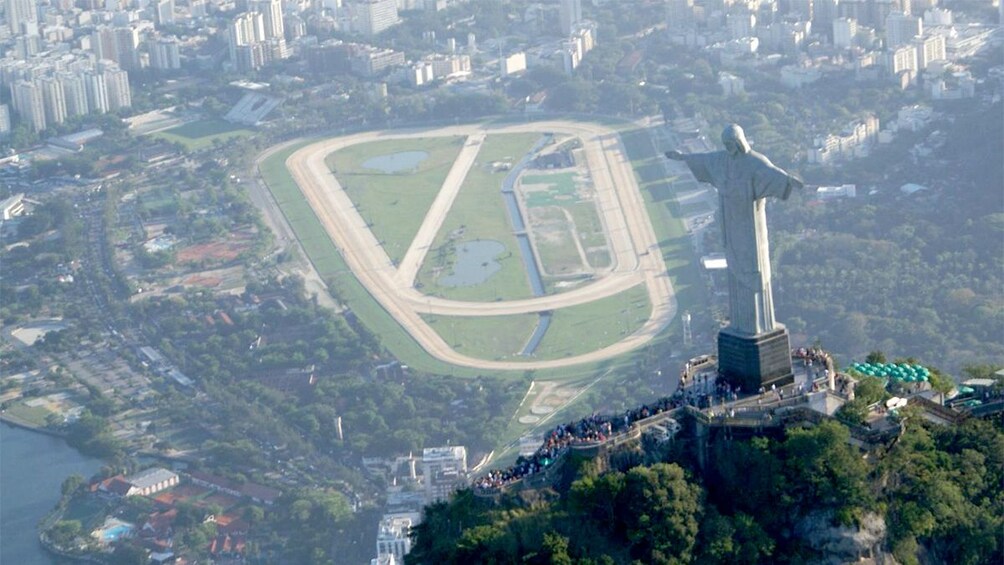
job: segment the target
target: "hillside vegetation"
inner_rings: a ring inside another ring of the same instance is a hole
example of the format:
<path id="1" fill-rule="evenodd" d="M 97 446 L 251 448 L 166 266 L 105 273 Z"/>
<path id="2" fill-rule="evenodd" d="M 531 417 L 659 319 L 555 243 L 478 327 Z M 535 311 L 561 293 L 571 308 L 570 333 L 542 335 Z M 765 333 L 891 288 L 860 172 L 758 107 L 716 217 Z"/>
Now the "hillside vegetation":
<path id="1" fill-rule="evenodd" d="M 705 471 L 698 471 L 690 445 L 680 440 L 658 457 L 621 457 L 619 468 L 599 475 L 591 461 L 582 465 L 568 489 L 528 492 L 506 498 L 496 505 L 464 490 L 453 500 L 428 507 L 407 564 L 518 563 L 541 564 L 663 564 L 810 563 L 832 558 L 855 560 L 860 555 L 891 552 L 900 563 L 944 563 L 963 564 L 1000 563 L 1004 558 L 999 534 L 1004 524 L 1004 496 L 999 487 L 1004 477 L 1004 434 L 998 426 L 972 419 L 956 427 L 932 427 L 908 417 L 907 431 L 890 449 L 867 456 L 849 443 L 849 429 L 833 420 L 809 429 L 790 429 L 783 438 L 713 443 Z"/>

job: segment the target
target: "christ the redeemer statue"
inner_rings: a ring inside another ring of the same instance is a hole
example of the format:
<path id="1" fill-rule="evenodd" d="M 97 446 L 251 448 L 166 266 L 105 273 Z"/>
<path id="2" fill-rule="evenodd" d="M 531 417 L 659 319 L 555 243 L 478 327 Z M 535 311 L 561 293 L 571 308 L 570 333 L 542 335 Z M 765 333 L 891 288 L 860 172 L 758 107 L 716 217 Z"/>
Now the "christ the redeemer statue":
<path id="1" fill-rule="evenodd" d="M 725 150 L 700 154 L 685 155 L 677 151 L 666 152 L 669 159 L 684 161 L 698 181 L 710 183 L 718 189 L 723 237 L 728 266 L 728 272 L 730 326 L 724 330 L 735 339 L 762 337 L 774 335 L 784 327 L 775 322 L 771 290 L 771 276 L 765 208 L 765 200 L 769 197 L 787 199 L 793 189 L 803 187 L 801 181 L 774 165 L 763 155 L 751 149 L 740 126 L 733 124 L 726 127 L 721 136 Z M 730 359 L 723 359 L 721 335 L 719 341 L 720 368 L 729 366 Z M 783 333 L 784 355 L 789 355 L 787 334 Z M 769 382 L 770 376 L 761 369 L 761 381 Z M 763 357 L 764 351 L 747 352 L 757 357 Z M 745 382 L 753 375 L 740 378 Z M 790 357 L 786 363 L 790 373 Z"/>

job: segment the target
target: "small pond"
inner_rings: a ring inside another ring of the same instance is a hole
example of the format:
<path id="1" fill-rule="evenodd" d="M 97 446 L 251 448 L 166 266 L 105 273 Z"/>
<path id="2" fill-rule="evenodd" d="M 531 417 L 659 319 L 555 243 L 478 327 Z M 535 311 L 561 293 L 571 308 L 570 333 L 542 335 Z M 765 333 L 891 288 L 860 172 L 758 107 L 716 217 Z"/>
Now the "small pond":
<path id="1" fill-rule="evenodd" d="M 428 153 L 424 151 L 406 151 L 383 155 L 368 159 L 362 163 L 362 168 L 378 170 L 387 174 L 413 170 L 423 161 L 429 157 Z"/>
<path id="2" fill-rule="evenodd" d="M 438 284 L 450 287 L 472 286 L 483 283 L 495 273 L 501 269 L 501 264 L 495 259 L 507 248 L 501 243 L 494 240 L 477 240 L 459 243 L 456 248 L 456 260 L 453 272 L 438 279 Z"/>

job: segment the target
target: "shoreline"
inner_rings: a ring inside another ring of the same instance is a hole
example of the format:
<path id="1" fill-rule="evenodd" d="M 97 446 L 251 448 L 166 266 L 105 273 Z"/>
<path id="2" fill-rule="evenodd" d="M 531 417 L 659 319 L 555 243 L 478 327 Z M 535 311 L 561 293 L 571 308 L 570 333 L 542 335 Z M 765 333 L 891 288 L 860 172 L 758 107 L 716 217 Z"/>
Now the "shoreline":
<path id="1" fill-rule="evenodd" d="M 40 427 L 5 413 L 0 413 L 0 422 L 15 427 L 47 435 L 52 437 L 56 437 L 64 440 L 68 437 L 65 433 L 43 427 Z M 78 453 L 84 454 L 75 448 Z"/>

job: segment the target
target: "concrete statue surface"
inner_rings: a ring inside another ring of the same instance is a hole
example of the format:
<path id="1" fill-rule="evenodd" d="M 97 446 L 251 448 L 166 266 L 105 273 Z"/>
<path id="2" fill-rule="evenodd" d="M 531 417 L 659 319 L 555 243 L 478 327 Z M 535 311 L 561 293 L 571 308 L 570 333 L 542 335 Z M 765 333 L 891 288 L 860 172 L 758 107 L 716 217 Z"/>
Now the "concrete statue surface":
<path id="1" fill-rule="evenodd" d="M 740 126 L 733 124 L 726 127 L 722 135 L 725 150 L 700 154 L 685 155 L 675 151 L 667 152 L 666 157 L 686 163 L 698 181 L 710 183 L 718 189 L 723 238 L 728 265 L 730 308 L 730 328 L 735 332 L 753 335 L 773 330 L 775 326 L 771 289 L 771 276 L 764 200 L 768 197 L 787 199 L 793 189 L 802 187 L 801 181 L 774 165 L 763 155 L 751 149 Z"/>
<path id="2" fill-rule="evenodd" d="M 776 166 L 766 157 L 751 149 L 740 126 L 731 123 L 721 134 L 725 150 L 707 153 L 686 155 L 676 151 L 666 152 L 668 158 L 685 162 L 697 180 L 711 184 L 718 189 L 720 218 L 727 261 L 730 324 L 719 336 L 720 369 L 735 380 L 753 384 L 755 373 L 760 384 L 783 378 L 786 370 L 791 373 L 787 334 L 782 325 L 775 323 L 771 287 L 771 276 L 765 208 L 767 197 L 787 199 L 792 190 L 804 186 L 800 180 Z M 736 367 L 729 366 L 735 360 Z"/>

